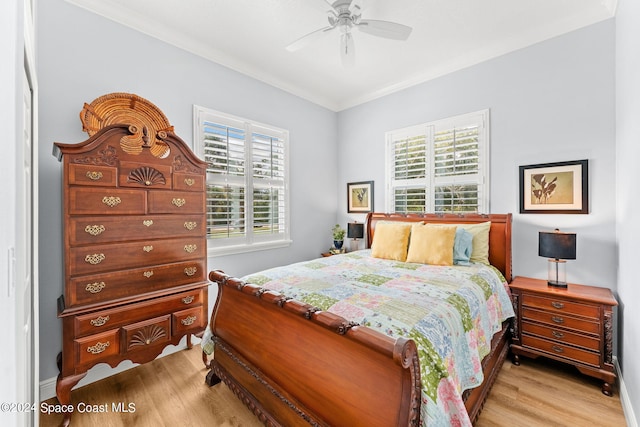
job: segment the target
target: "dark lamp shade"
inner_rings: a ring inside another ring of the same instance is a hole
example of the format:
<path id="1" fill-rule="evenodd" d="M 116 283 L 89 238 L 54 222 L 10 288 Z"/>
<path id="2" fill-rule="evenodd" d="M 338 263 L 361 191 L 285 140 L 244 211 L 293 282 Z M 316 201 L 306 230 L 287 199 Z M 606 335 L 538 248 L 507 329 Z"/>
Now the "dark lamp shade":
<path id="1" fill-rule="evenodd" d="M 357 239 L 362 239 L 364 236 L 364 224 L 362 223 L 348 223 L 347 232 L 347 236 L 348 238 Z"/>
<path id="2" fill-rule="evenodd" d="M 568 260 L 576 260 L 576 234 L 556 231 L 554 232 L 539 232 L 539 256 L 550 258 Z"/>

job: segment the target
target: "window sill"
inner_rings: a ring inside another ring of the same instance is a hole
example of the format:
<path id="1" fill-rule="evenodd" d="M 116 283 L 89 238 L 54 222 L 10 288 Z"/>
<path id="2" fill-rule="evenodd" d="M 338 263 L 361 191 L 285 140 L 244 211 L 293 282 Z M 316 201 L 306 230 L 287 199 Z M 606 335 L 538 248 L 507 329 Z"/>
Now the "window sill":
<path id="1" fill-rule="evenodd" d="M 211 239 L 208 243 L 209 246 L 207 252 L 208 257 L 221 256 L 253 252 L 258 251 L 287 247 L 292 244 L 292 240 L 282 240 L 270 242 L 255 243 L 251 245 L 241 245 L 218 247 L 211 247 L 212 243 Z"/>

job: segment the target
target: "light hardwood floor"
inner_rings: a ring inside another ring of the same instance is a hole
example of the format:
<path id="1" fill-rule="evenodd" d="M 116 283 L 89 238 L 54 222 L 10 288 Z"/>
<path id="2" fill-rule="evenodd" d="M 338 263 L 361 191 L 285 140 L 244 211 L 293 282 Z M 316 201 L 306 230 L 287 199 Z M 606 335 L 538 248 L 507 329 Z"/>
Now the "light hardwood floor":
<path id="1" fill-rule="evenodd" d="M 257 427 L 263 425 L 240 402 L 226 386 L 222 384 L 210 388 L 203 382 L 206 374 L 198 344 L 191 350 L 181 351 L 72 391 L 73 404 L 76 411 L 72 418 L 71 426 L 79 427 L 160 426 L 194 426 Z M 572 368 L 543 359 L 537 360 L 522 358 L 521 366 L 514 366 L 508 359 L 504 364 L 475 427 L 510 427 L 565 426 L 569 427 L 594 425 L 603 426 L 626 426 L 617 390 L 612 398 L 601 394 L 599 381 L 582 375 Z M 40 427 L 58 426 L 63 417 L 58 414 L 40 414 Z M 77 412 L 94 406 L 98 409 L 106 408 L 109 412 L 101 413 Z M 125 412 L 113 411 L 119 405 L 127 408 L 133 403 L 135 411 Z M 54 406 L 58 401 L 54 398 L 45 402 Z"/>

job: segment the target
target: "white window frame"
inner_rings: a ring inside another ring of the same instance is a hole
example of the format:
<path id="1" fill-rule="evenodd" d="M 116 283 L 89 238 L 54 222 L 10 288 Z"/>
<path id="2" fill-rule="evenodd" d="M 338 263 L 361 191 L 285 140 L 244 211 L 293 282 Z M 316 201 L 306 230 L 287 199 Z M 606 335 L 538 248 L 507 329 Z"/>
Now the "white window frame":
<path id="1" fill-rule="evenodd" d="M 427 189 L 424 213 L 431 213 L 435 212 L 435 187 L 442 184 L 477 184 L 479 193 L 478 202 L 478 213 L 485 214 L 490 212 L 490 184 L 489 180 L 490 172 L 490 132 L 489 109 L 485 109 L 435 121 L 385 132 L 385 162 L 385 188 L 386 212 L 395 212 L 395 188 L 423 188 Z M 478 174 L 474 176 L 455 175 L 446 178 L 436 177 L 433 171 L 434 157 L 434 138 L 438 129 L 457 128 L 468 122 L 479 125 Z M 393 142 L 403 137 L 420 136 L 424 135 L 426 140 L 425 149 L 428 164 L 423 178 L 416 178 L 404 180 L 395 180 Z"/>
<path id="2" fill-rule="evenodd" d="M 290 236 L 289 157 L 289 134 L 287 130 L 214 110 L 194 104 L 193 108 L 194 144 L 194 151 L 201 159 L 205 159 L 204 126 L 205 121 L 238 128 L 244 130 L 245 140 L 245 172 L 244 177 L 231 176 L 227 178 L 235 184 L 244 187 L 245 227 L 246 235 L 242 237 L 220 238 L 214 238 L 208 237 L 208 257 L 235 254 L 286 247 L 291 245 L 292 241 Z M 284 233 L 258 235 L 253 232 L 253 192 L 257 181 L 251 172 L 252 158 L 252 142 L 251 138 L 254 133 L 276 135 L 284 141 Z M 207 172 L 207 185 L 211 183 L 214 174 Z M 221 182 L 218 177 L 217 182 Z"/>

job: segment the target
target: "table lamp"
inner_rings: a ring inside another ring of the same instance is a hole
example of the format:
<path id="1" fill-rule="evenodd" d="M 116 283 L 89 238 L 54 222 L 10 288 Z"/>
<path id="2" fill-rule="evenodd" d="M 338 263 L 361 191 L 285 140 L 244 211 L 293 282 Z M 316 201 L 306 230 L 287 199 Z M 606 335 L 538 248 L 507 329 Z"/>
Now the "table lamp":
<path id="1" fill-rule="evenodd" d="M 548 286 L 567 288 L 566 275 L 566 260 L 576 260 L 576 234 L 572 233 L 560 232 L 558 228 L 553 232 L 539 232 L 539 256 L 545 257 L 549 258 L 548 273 Z"/>
<path id="2" fill-rule="evenodd" d="M 362 239 L 364 236 L 364 224 L 355 222 L 353 223 L 348 223 L 347 232 L 347 237 L 352 239 L 351 244 L 351 251 L 358 250 L 358 239 Z"/>

